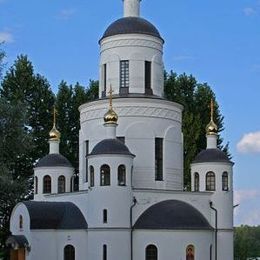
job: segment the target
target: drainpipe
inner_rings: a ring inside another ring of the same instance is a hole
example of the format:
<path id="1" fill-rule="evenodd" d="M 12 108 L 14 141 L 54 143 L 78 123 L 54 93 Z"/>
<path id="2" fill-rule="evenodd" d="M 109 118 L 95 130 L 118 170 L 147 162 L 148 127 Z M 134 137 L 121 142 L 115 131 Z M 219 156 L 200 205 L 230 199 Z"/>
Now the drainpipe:
<path id="1" fill-rule="evenodd" d="M 210 201 L 210 208 L 215 211 L 215 260 L 217 260 L 218 259 L 217 254 L 217 248 L 218 242 L 217 244 L 218 232 L 218 213 L 217 209 L 213 207 L 213 203 L 214 202 Z"/>
<path id="2" fill-rule="evenodd" d="M 130 209 L 130 220 L 131 236 L 130 246 L 131 248 L 131 260 L 133 260 L 133 218 L 132 220 L 133 214 L 133 210 L 134 206 L 137 204 L 137 201 L 135 197 L 133 197 L 133 203 Z"/>

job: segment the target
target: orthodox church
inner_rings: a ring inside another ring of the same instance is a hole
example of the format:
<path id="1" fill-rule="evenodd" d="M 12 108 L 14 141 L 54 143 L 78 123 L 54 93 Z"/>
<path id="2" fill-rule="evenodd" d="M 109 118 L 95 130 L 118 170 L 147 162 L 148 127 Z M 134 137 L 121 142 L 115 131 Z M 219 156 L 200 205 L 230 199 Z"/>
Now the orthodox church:
<path id="1" fill-rule="evenodd" d="M 124 10 L 124 17 L 115 21 L 107 28 L 99 42 L 100 48 L 100 73 L 99 100 L 80 105 L 79 158 L 79 191 L 73 191 L 74 170 L 70 162 L 59 153 L 60 133 L 56 127 L 56 118 L 50 134 L 49 143 L 49 154 L 40 159 L 34 168 L 34 200 L 19 203 L 12 211 L 10 229 L 12 234 L 5 243 L 11 248 L 11 260 L 138 260 L 214 260 L 233 260 L 233 164 L 225 154 L 217 148 L 217 127 L 213 120 L 213 104 L 211 104 L 211 119 L 206 129 L 207 147 L 196 156 L 191 166 L 192 191 L 184 191 L 183 180 L 183 160 L 182 105 L 165 100 L 163 90 L 164 80 L 163 49 L 164 40 L 154 25 L 140 17 L 140 0 L 123 0 Z"/>

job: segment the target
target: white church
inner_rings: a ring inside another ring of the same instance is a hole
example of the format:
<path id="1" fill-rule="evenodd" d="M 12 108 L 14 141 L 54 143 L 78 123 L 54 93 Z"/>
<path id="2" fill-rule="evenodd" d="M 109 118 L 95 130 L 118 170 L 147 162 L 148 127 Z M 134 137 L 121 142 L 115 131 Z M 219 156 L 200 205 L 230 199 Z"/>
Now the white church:
<path id="1" fill-rule="evenodd" d="M 163 47 L 164 41 L 156 27 L 140 16 L 140 0 L 124 0 L 124 17 L 113 22 L 107 29 L 100 40 L 100 83 L 98 100 L 80 105 L 79 160 L 79 192 L 72 189 L 74 170 L 69 161 L 59 153 L 60 133 L 56 127 L 56 118 L 50 132 L 49 147 L 49 154 L 40 159 L 34 169 L 34 200 L 22 202 L 16 205 L 11 216 L 10 230 L 12 234 L 5 243 L 11 248 L 11 260 L 171 260 L 233 260 L 233 164 L 225 154 L 217 148 L 217 127 L 213 120 L 213 104 L 211 104 L 211 118 L 205 132 L 208 146 L 195 157 L 191 167 L 192 191 L 184 191 L 183 178 L 183 160 L 182 105 L 165 100 L 163 91 L 164 85 Z"/>

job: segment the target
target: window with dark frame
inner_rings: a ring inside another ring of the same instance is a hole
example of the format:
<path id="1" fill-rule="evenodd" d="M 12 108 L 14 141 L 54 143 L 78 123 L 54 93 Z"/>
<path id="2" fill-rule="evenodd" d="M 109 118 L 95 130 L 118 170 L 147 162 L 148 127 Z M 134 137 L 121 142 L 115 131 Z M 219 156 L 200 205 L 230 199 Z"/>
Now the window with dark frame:
<path id="1" fill-rule="evenodd" d="M 107 260 L 107 245 L 103 245 L 103 260 Z"/>
<path id="2" fill-rule="evenodd" d="M 103 64 L 103 82 L 104 90 L 104 94 L 106 97 L 107 85 L 107 64 Z"/>
<path id="3" fill-rule="evenodd" d="M 35 181 L 34 186 L 35 184 L 34 191 L 35 189 L 35 194 L 38 194 L 38 178 L 39 177 L 35 176 Z"/>
<path id="4" fill-rule="evenodd" d="M 100 186 L 109 186 L 110 184 L 110 167 L 107 165 L 102 165 L 100 169 Z"/>
<path id="5" fill-rule="evenodd" d="M 146 247 L 145 258 L 147 260 L 157 260 L 158 258 L 158 251 L 156 246 L 154 245 L 149 245 Z"/>
<path id="6" fill-rule="evenodd" d="M 44 176 L 43 181 L 43 192 L 44 194 L 51 193 L 51 177 L 49 175 L 45 175 L 47 176 Z"/>
<path id="7" fill-rule="evenodd" d="M 107 209 L 104 209 L 103 212 L 103 223 L 105 223 L 106 224 L 108 220 L 108 218 L 106 217 L 108 217 L 107 213 Z"/>
<path id="8" fill-rule="evenodd" d="M 151 62 L 149 61 L 145 61 L 145 90 L 150 90 L 151 88 Z"/>
<path id="9" fill-rule="evenodd" d="M 155 138 L 155 180 L 158 181 L 162 181 L 163 179 L 163 138 Z"/>
<path id="10" fill-rule="evenodd" d="M 228 177 L 228 173 L 227 172 L 223 172 L 222 177 L 222 190 L 224 191 L 228 191 L 229 189 Z"/>
<path id="11" fill-rule="evenodd" d="M 120 88 L 129 88 L 129 60 L 123 60 L 121 61 L 120 62 Z"/>
<path id="12" fill-rule="evenodd" d="M 94 181 L 95 183 L 94 178 L 94 167 L 92 166 L 88 167 L 91 169 L 89 169 L 90 171 L 90 187 L 94 187 Z"/>
<path id="13" fill-rule="evenodd" d="M 118 186 L 125 186 L 126 184 L 126 169 L 125 165 L 120 165 L 118 168 Z"/>
<path id="14" fill-rule="evenodd" d="M 215 176 L 214 172 L 208 172 L 206 175 L 206 191 L 215 191 L 216 187 L 214 186 L 216 185 L 215 180 Z"/>
<path id="15" fill-rule="evenodd" d="M 23 228 L 23 218 L 21 214 L 19 217 L 19 229 L 22 230 Z"/>
<path id="16" fill-rule="evenodd" d="M 64 249 L 64 260 L 75 260 L 75 250 L 74 246 L 70 245 L 66 245 Z"/>
<path id="17" fill-rule="evenodd" d="M 65 193 L 65 191 L 66 181 L 64 176 L 59 176 L 58 181 L 58 193 Z"/>
<path id="18" fill-rule="evenodd" d="M 196 171 L 194 174 L 194 190 L 195 192 L 199 191 L 200 186 L 199 185 L 199 175 Z"/>
<path id="19" fill-rule="evenodd" d="M 89 142 L 87 139 L 85 142 L 85 155 L 86 169 L 85 177 L 85 181 L 88 182 L 88 157 L 87 157 L 89 153 Z"/>

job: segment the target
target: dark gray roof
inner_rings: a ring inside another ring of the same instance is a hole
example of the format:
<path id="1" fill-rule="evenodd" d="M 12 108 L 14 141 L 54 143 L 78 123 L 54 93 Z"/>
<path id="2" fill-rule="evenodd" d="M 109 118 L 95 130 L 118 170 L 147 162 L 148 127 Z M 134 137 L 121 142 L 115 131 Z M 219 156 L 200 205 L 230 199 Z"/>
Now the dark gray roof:
<path id="1" fill-rule="evenodd" d="M 27 201 L 22 203 L 27 207 L 30 217 L 30 229 L 56 229 L 60 230 L 69 229 L 87 229 L 88 227 L 87 223 L 83 215 L 79 209 L 76 205 L 70 202 L 45 202 Z"/>
<path id="2" fill-rule="evenodd" d="M 29 245 L 28 241 L 25 236 L 21 235 L 10 235 L 6 241 L 6 246 L 10 248 L 27 248 Z"/>
<path id="3" fill-rule="evenodd" d="M 202 150 L 195 158 L 193 162 L 194 163 L 212 162 L 223 162 L 232 163 L 228 157 L 224 152 L 219 149 L 205 149 L 207 150 Z"/>
<path id="4" fill-rule="evenodd" d="M 100 142 L 95 146 L 90 154 L 91 155 L 112 154 L 131 155 L 133 155 L 125 144 L 120 141 L 116 139 L 105 139 Z"/>
<path id="5" fill-rule="evenodd" d="M 181 201 L 175 200 L 168 200 L 166 201 L 160 202 L 152 206 L 145 211 L 139 218 L 136 222 L 134 226 L 135 229 L 167 229 L 178 230 L 182 229 L 187 230 L 212 230 L 212 228 L 208 222 L 202 214 L 196 209 L 192 206 L 187 203 Z"/>
<path id="6" fill-rule="evenodd" d="M 107 29 L 103 35 L 101 39 L 112 36 L 120 34 L 144 34 L 154 36 L 159 38 L 162 39 L 159 32 L 153 24 L 152 24 L 148 21 L 142 18 L 138 17 L 126 17 L 119 19 L 112 23 Z"/>
<path id="7" fill-rule="evenodd" d="M 72 167 L 72 166 L 68 159 L 62 155 L 60 154 L 48 154 L 39 160 L 36 165 L 36 169 L 38 167 L 61 167 L 59 166 L 66 167 Z"/>

